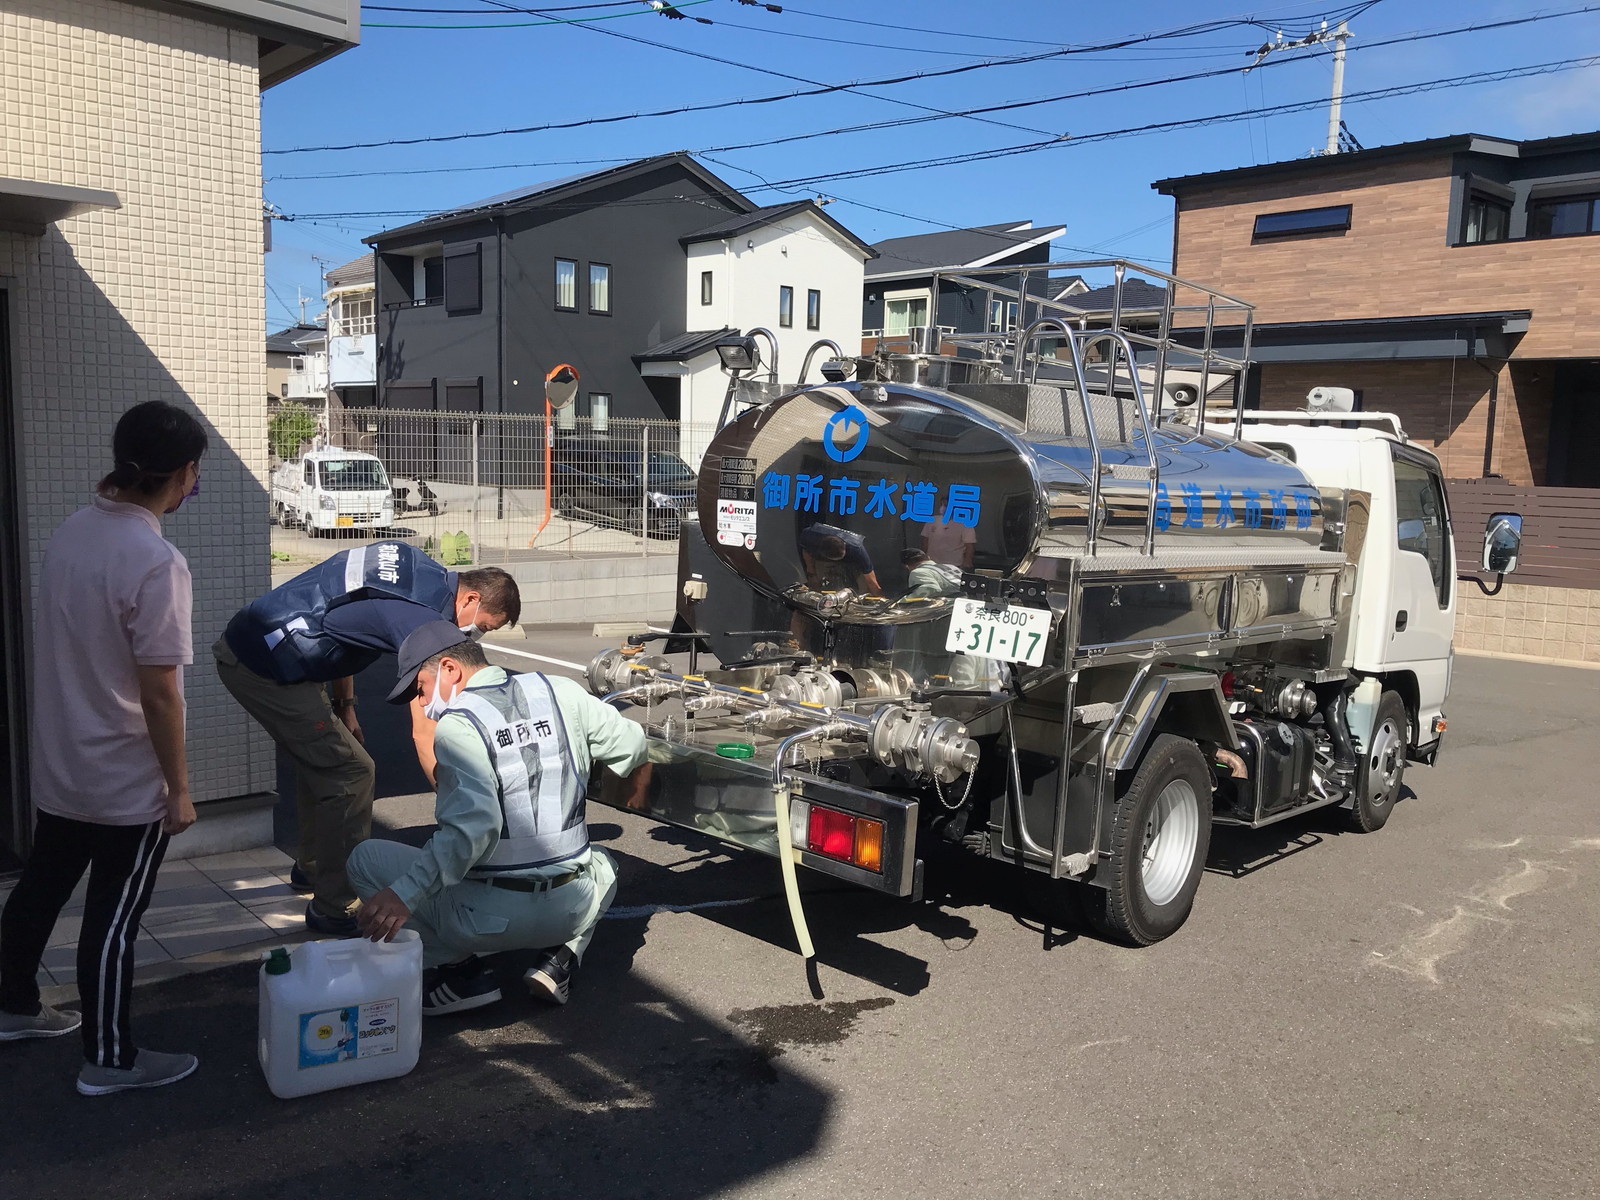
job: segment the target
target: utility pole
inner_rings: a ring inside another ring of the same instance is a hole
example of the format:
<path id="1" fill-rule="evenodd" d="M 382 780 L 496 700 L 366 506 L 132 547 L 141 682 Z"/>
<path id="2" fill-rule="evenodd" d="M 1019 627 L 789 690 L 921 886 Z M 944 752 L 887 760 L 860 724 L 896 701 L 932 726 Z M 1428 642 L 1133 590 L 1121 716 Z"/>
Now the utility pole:
<path id="1" fill-rule="evenodd" d="M 1331 40 L 1335 43 L 1333 55 L 1333 78 L 1326 143 L 1323 149 L 1312 154 L 1334 155 L 1340 152 L 1340 135 L 1342 127 L 1340 116 L 1342 102 L 1346 43 L 1351 36 L 1346 21 L 1340 21 L 1336 29 L 1330 33 L 1325 19 L 1319 29 L 1293 41 L 1286 41 L 1279 30 L 1275 40 L 1264 44 L 1252 53 L 1254 61 L 1242 72 L 1247 74 L 1273 53 L 1310 47 Z"/>
<path id="2" fill-rule="evenodd" d="M 1350 35 L 1345 21 L 1341 21 L 1334 34 L 1335 48 L 1333 56 L 1333 74 L 1327 138 L 1324 154 L 1331 155 L 1339 153 L 1340 115 L 1343 89 L 1346 48 L 1346 43 Z"/>

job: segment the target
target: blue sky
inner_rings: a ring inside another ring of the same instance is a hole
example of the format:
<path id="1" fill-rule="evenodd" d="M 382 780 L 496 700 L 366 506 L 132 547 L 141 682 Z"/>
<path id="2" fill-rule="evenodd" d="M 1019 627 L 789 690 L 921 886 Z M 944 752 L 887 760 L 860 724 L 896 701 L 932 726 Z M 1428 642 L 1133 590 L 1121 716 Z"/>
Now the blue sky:
<path id="1" fill-rule="evenodd" d="M 410 218 L 346 215 L 436 211 L 529 183 L 672 150 L 700 150 L 928 114 L 926 109 L 969 109 L 1219 69 L 1217 77 L 965 117 L 711 153 L 706 165 L 760 204 L 819 194 L 836 197 L 829 212 L 868 241 L 958 226 L 1022 219 L 1066 225 L 1057 258 L 1112 254 L 1165 267 L 1170 259 L 1172 202 L 1148 187 L 1157 178 L 1305 156 L 1326 139 L 1326 104 L 1309 111 L 1077 144 L 1071 138 L 1157 123 L 1327 98 L 1332 76 L 1327 52 L 1282 53 L 1248 75 L 1237 70 L 1270 34 L 1245 24 L 1129 48 L 972 71 L 953 77 L 703 112 L 465 141 L 319 153 L 269 153 L 296 148 L 494 130 L 795 91 L 817 84 L 872 79 L 1248 17 L 1296 38 L 1361 0 L 1337 4 L 1151 1 L 1134 7 L 1044 0 L 800 0 L 776 14 L 732 0 L 691 0 L 681 11 L 714 21 L 670 20 L 627 4 L 574 9 L 585 0 L 507 0 L 513 7 L 563 9 L 562 18 L 606 16 L 583 24 L 539 24 L 538 16 L 497 12 L 494 0 L 378 0 L 385 5 L 472 14 L 395 12 L 364 6 L 362 45 L 263 95 L 264 196 L 293 222 L 276 222 L 267 267 L 269 328 L 295 319 L 297 290 L 312 298 L 307 315 L 321 311 L 319 272 L 362 253 L 360 238 Z M 1533 5 L 1507 0 L 1382 0 L 1352 19 L 1347 94 L 1600 54 L 1600 6 L 1580 0 Z M 1588 67 L 1345 105 L 1344 121 L 1365 147 L 1470 131 L 1518 139 L 1600 129 L 1600 66 Z M 761 183 L 1051 140 L 1070 136 L 1035 153 L 771 191 Z M 1367 48 L 1365 43 L 1515 17 L 1589 7 L 1597 10 L 1512 28 Z M 492 25 L 498 28 L 382 28 L 379 24 Z M 641 38 L 711 57 L 709 61 L 628 39 Z"/>

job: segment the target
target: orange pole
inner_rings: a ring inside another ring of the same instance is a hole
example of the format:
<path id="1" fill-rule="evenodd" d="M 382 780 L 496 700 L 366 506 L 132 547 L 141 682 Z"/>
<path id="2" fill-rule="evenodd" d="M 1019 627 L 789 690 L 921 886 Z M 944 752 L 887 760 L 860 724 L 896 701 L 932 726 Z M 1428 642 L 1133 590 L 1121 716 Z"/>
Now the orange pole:
<path id="1" fill-rule="evenodd" d="M 544 487 L 546 494 L 544 518 L 527 544 L 530 549 L 549 523 L 552 513 L 553 484 L 552 471 L 552 406 L 547 396 L 545 406 Z"/>

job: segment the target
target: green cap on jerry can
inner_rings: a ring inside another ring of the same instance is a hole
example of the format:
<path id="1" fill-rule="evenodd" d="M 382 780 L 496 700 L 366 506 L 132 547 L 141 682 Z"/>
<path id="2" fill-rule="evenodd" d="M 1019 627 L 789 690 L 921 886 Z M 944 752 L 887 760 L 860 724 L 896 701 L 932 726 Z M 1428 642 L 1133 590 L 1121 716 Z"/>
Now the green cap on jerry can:
<path id="1" fill-rule="evenodd" d="M 264 967 L 266 973 L 276 975 L 290 973 L 292 963 L 285 947 L 276 947 L 269 954 Z"/>

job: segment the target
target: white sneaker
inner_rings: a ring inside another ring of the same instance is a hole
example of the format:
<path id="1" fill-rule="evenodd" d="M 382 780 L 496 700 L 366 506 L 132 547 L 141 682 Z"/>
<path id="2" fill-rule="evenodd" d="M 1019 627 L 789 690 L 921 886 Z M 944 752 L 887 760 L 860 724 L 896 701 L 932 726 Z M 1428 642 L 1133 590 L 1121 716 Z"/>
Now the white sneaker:
<path id="1" fill-rule="evenodd" d="M 0 1041 L 8 1041 L 35 1038 L 50 1038 L 73 1032 L 81 1027 L 81 1016 L 77 1011 L 55 1009 L 47 1005 L 43 1005 L 38 1015 L 26 1016 L 0 1011 Z"/>

